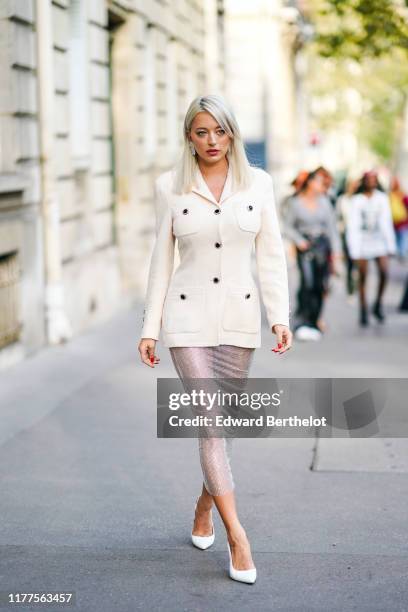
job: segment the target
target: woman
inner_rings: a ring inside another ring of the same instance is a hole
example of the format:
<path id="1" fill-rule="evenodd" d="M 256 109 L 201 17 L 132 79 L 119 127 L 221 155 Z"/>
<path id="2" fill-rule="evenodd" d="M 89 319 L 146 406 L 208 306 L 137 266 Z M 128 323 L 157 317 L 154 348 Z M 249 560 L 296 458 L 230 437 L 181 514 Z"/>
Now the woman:
<path id="1" fill-rule="evenodd" d="M 385 319 L 383 311 L 382 300 L 388 276 L 388 255 L 396 253 L 396 243 L 389 200 L 387 196 L 380 188 L 377 175 L 373 170 L 363 175 L 356 193 L 352 198 L 352 202 L 349 211 L 346 230 L 347 243 L 351 258 L 356 260 L 359 274 L 360 325 L 365 327 L 369 324 L 365 287 L 369 260 L 375 259 L 378 275 L 378 286 L 376 299 L 371 310 L 380 323 Z"/>
<path id="2" fill-rule="evenodd" d="M 306 179 L 309 173 L 309 172 L 305 170 L 301 170 L 291 182 L 290 184 L 292 188 L 292 192 L 282 199 L 281 205 L 279 210 L 280 214 L 282 220 L 284 220 L 287 209 L 289 205 L 291 199 L 298 194 L 301 188 L 303 183 Z"/>
<path id="3" fill-rule="evenodd" d="M 251 255 L 254 245 L 262 296 L 270 329 L 277 337 L 277 346 L 271 350 L 279 355 L 291 348 L 292 336 L 289 326 L 289 302 L 286 260 L 275 207 L 272 179 L 264 170 L 250 166 L 246 156 L 238 125 L 231 110 L 220 96 L 208 95 L 194 99 L 187 111 L 184 123 L 184 147 L 182 156 L 176 168 L 161 175 L 156 179 L 157 237 L 151 260 L 147 291 L 144 322 L 139 349 L 142 361 L 151 368 L 160 361 L 154 350 L 162 328 L 164 346 L 168 347 L 177 373 L 183 381 L 193 378 L 246 378 L 255 348 L 261 346 L 261 316 L 258 290 L 251 272 Z M 192 540 L 198 548 L 207 548 L 215 541 L 211 510 L 214 503 L 226 528 L 230 558 L 230 578 L 252 584 L 257 577 L 248 539 L 237 515 L 226 439 L 199 437 L 199 450 L 204 482 L 201 494 L 196 503 Z M 180 263 L 173 275 L 174 245 L 177 238 L 180 257 Z"/>
<path id="4" fill-rule="evenodd" d="M 408 197 L 401 188 L 399 181 L 397 177 L 393 177 L 391 182 L 390 197 L 390 203 L 396 239 L 397 250 L 400 260 L 404 261 L 408 254 Z"/>
<path id="5" fill-rule="evenodd" d="M 297 296 L 298 300 L 296 315 L 295 332 L 297 338 L 303 340 L 319 340 L 322 335 L 318 325 L 319 317 L 322 310 L 324 294 L 327 290 L 331 261 L 341 257 L 340 251 L 341 247 L 339 235 L 336 226 L 335 214 L 332 206 L 324 194 L 326 190 L 325 178 L 319 169 L 310 173 L 304 182 L 298 194 L 292 198 L 286 211 L 284 231 L 286 236 L 294 242 L 296 249 L 296 254 L 300 277 L 300 284 Z"/>

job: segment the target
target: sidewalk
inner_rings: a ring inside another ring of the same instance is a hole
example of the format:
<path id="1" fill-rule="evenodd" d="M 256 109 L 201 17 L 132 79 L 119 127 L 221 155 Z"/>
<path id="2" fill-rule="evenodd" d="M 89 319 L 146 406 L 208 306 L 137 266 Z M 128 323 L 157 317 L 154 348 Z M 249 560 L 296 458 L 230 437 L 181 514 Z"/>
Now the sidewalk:
<path id="1" fill-rule="evenodd" d="M 176 376 L 168 350 L 159 345 L 160 366 L 150 370 L 140 363 L 137 348 L 142 306 L 136 312 L 126 313 L 63 346 L 46 350 L 0 375 L 1 436 L 0 441 L 1 516 L 0 549 L 0 590 L 37 591 L 75 591 L 80 612 L 130 612 L 135 610 L 225 612 L 267 610 L 291 612 L 392 612 L 408 611 L 408 474 L 370 466 L 368 457 L 361 463 L 364 444 L 377 440 L 353 440 L 347 452 L 354 471 L 336 461 L 336 444 L 345 440 L 326 440 L 322 451 L 313 439 L 289 439 L 235 440 L 232 461 L 240 516 L 250 538 L 259 581 L 253 586 L 238 584 L 227 577 L 228 556 L 225 534 L 215 511 L 216 545 L 206 552 L 192 548 L 189 540 L 195 499 L 200 490 L 201 476 L 196 440 L 157 440 L 155 406 L 156 378 Z M 256 352 L 251 377 L 303 376 L 406 376 L 408 315 L 394 313 L 392 300 L 399 290 L 395 280 L 387 295 L 387 324 L 360 331 L 357 325 L 355 305 L 347 303 L 339 284 L 334 289 L 324 314 L 330 328 L 322 343 L 297 344 L 287 355 L 279 356 L 269 352 L 275 341 L 265 331 L 262 348 Z M 26 610 L 62 610 L 35 606 Z"/>

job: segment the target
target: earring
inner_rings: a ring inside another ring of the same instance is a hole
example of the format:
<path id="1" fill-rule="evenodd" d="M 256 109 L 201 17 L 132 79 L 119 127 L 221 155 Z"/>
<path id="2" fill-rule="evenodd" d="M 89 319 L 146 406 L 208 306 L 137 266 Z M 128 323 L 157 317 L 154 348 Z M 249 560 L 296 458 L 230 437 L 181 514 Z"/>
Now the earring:
<path id="1" fill-rule="evenodd" d="M 196 155 L 196 151 L 194 146 L 192 142 L 190 140 L 189 144 L 191 153 L 194 157 Z"/>

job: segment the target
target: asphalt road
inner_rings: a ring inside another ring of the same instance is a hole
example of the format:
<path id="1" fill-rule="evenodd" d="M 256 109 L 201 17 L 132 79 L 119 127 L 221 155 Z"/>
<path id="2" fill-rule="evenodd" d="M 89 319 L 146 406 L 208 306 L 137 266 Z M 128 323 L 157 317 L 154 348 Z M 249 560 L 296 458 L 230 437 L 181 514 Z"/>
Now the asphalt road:
<path id="1" fill-rule="evenodd" d="M 150 610 L 214 612 L 272 610 L 278 612 L 397 612 L 408 611 L 408 478 L 406 469 L 395 471 L 375 462 L 365 440 L 349 440 L 344 464 L 345 449 L 330 439 L 321 448 L 315 439 L 291 439 L 235 440 L 232 461 L 240 516 L 250 538 L 259 576 L 255 585 L 242 585 L 229 579 L 226 540 L 220 520 L 215 518 L 216 545 L 204 552 L 192 547 L 189 540 L 195 499 L 202 485 L 196 440 L 165 440 L 156 438 L 156 377 L 176 376 L 167 348 L 158 347 L 161 365 L 151 370 L 139 362 L 137 347 L 143 305 L 140 305 L 62 346 L 44 350 L 0 375 L 1 426 L 0 431 L 0 591 L 28 592 L 75 591 L 76 606 L 68 609 L 95 612 Z M 265 328 L 263 347 L 256 352 L 250 376 L 406 377 L 408 315 L 396 312 L 405 268 L 395 264 L 386 302 L 387 323 L 359 330 L 356 304 L 345 299 L 341 279 L 334 284 L 323 314 L 329 328 L 322 343 L 298 343 L 288 354 L 278 357 L 269 350 L 275 344 Z M 64 610 L 56 606 L 21 607 L 10 605 L 0 609 Z M 407 450 L 404 439 L 398 451 L 405 458 Z M 292 269 L 292 289 L 296 280 Z"/>

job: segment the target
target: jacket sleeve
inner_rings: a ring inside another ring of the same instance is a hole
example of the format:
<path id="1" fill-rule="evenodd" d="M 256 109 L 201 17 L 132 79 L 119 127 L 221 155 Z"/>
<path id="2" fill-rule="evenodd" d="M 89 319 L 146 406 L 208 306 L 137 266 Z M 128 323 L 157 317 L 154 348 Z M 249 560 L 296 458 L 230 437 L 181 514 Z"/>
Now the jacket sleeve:
<path id="1" fill-rule="evenodd" d="M 288 239 L 292 241 L 297 245 L 305 241 L 305 237 L 300 233 L 296 227 L 295 202 L 293 197 L 288 201 L 285 213 L 282 219 L 282 225 L 283 235 Z"/>
<path id="2" fill-rule="evenodd" d="M 397 249 L 395 233 L 392 217 L 391 209 L 389 199 L 384 193 L 384 197 L 382 199 L 382 204 L 380 216 L 380 224 L 387 246 L 388 254 L 395 254 Z"/>
<path id="3" fill-rule="evenodd" d="M 327 198 L 324 199 L 327 218 L 327 226 L 331 247 L 332 251 L 335 253 L 341 253 L 341 242 L 339 232 L 337 226 L 337 221 L 336 212 L 333 207 L 333 206 Z"/>
<path id="4" fill-rule="evenodd" d="M 289 292 L 287 266 L 284 247 L 279 225 L 275 201 L 272 178 L 268 176 L 269 180 L 265 194 L 261 212 L 261 227 L 255 239 L 255 249 L 257 268 L 263 302 L 266 310 L 266 314 L 270 330 L 276 324 L 281 324 L 289 327 Z"/>
<path id="5" fill-rule="evenodd" d="M 362 238 L 361 231 L 361 212 L 358 203 L 358 196 L 356 195 L 351 197 L 350 204 L 346 221 L 346 241 L 349 254 L 351 259 L 359 259 L 361 252 L 361 242 Z"/>
<path id="6" fill-rule="evenodd" d="M 160 332 L 163 307 L 169 283 L 172 275 L 174 263 L 175 237 L 172 230 L 172 218 L 171 209 L 169 205 L 164 191 L 156 178 L 155 187 L 156 239 L 154 248 L 151 257 L 145 302 L 144 319 L 141 337 L 158 340 Z"/>

